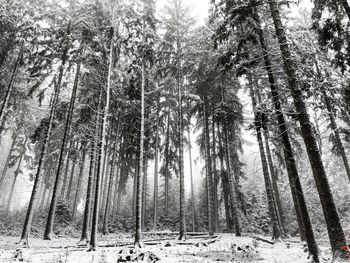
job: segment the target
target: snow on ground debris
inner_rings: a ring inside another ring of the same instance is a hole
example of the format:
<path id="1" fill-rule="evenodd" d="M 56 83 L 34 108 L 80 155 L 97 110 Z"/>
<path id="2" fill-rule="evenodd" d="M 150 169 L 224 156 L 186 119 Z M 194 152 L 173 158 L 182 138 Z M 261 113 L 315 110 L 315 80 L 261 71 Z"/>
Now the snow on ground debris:
<path id="1" fill-rule="evenodd" d="M 86 248 L 76 247 L 77 239 L 72 239 L 62 238 L 49 241 L 38 239 L 31 239 L 31 248 L 18 248 L 16 244 L 19 238 L 7 237 L 0 237 L 0 263 L 20 262 L 43 263 L 107 263 L 130 262 L 149 262 L 170 263 L 189 262 L 194 263 L 198 262 L 202 263 L 217 262 L 250 262 L 273 263 L 306 263 L 311 261 L 307 259 L 308 253 L 299 242 L 278 242 L 274 245 L 248 237 L 236 237 L 230 234 L 223 234 L 213 238 L 200 237 L 190 238 L 185 241 L 179 241 L 172 237 L 167 240 L 163 237 L 159 237 L 159 241 L 152 237 L 152 241 L 146 242 L 151 238 L 144 236 L 145 245 L 142 249 L 137 249 L 132 246 L 132 236 L 124 235 L 101 237 L 100 246 L 96 252 L 87 252 Z"/>

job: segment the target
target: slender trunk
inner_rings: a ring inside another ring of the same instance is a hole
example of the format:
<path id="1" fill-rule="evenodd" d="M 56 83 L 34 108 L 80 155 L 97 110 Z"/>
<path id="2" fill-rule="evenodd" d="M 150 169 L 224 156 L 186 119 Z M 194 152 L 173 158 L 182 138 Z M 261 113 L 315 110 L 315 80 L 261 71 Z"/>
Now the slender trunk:
<path id="1" fill-rule="evenodd" d="M 33 188 L 30 199 L 29 204 L 27 211 L 22 233 L 21 238 L 19 243 L 24 246 L 28 246 L 28 239 L 32 221 L 35 206 L 38 193 L 38 188 L 40 185 L 42 179 L 41 168 L 42 170 L 42 165 L 46 156 L 47 150 L 48 145 L 50 140 L 53 123 L 54 117 L 56 111 L 58 99 L 61 87 L 61 85 L 64 69 L 68 56 L 67 57 L 69 47 L 67 43 L 65 47 L 64 47 L 61 59 L 61 64 L 59 69 L 59 73 L 54 93 L 52 104 L 49 115 L 49 121 L 40 155 L 34 182 Z M 71 21 L 69 21 L 67 28 L 65 39 L 67 41 L 67 37 L 70 35 Z"/>
<path id="2" fill-rule="evenodd" d="M 185 211 L 185 201 L 184 178 L 184 171 L 183 148 L 183 121 L 182 104 L 181 69 L 181 64 L 180 53 L 181 55 L 180 46 L 180 37 L 181 36 L 177 35 L 177 75 L 176 79 L 178 92 L 178 133 L 179 153 L 178 166 L 179 170 L 180 186 L 180 208 L 179 219 L 180 223 L 179 240 L 185 239 L 186 237 Z"/>
<path id="3" fill-rule="evenodd" d="M 279 221 L 280 229 L 283 230 L 283 234 L 287 233 L 286 232 L 285 225 L 285 219 L 282 207 L 282 203 L 280 197 L 279 191 L 277 183 L 277 177 L 274 168 L 272 156 L 269 143 L 269 135 L 267 129 L 263 129 L 263 133 L 265 140 L 265 146 L 267 159 L 270 173 L 271 177 L 274 196 L 274 201 L 275 199 L 277 213 Z"/>
<path id="4" fill-rule="evenodd" d="M 284 71 L 288 78 L 288 85 L 294 100 L 294 105 L 298 113 L 298 117 L 303 137 L 306 147 L 319 195 L 324 214 L 332 250 L 335 256 L 346 257 L 346 252 L 341 249 L 347 244 L 340 220 L 329 184 L 324 167 L 321 156 L 318 149 L 316 140 L 302 92 L 298 83 L 295 66 L 293 60 L 289 47 L 283 25 L 281 20 L 279 8 L 275 0 L 268 0 L 273 20 L 275 25 L 276 33 L 280 46 L 284 67 Z"/>
<path id="5" fill-rule="evenodd" d="M 90 244 L 90 250 L 96 250 L 97 246 L 97 233 L 99 214 L 100 187 L 100 181 L 103 176 L 101 166 L 101 159 L 104 154 L 105 147 L 106 141 L 107 130 L 109 110 L 110 100 L 111 80 L 113 61 L 114 32 L 114 28 L 112 25 L 111 32 L 112 30 L 111 39 L 109 59 L 109 64 L 107 81 L 106 98 L 106 102 L 104 112 L 104 116 L 102 122 L 102 126 L 101 141 L 99 142 L 98 163 L 99 163 L 96 176 L 95 196 L 94 201 L 94 207 L 92 221 L 92 226 Z M 114 23 L 114 10 L 112 10 L 112 23 Z"/>
<path id="6" fill-rule="evenodd" d="M 94 183 L 96 160 L 96 154 L 97 148 L 96 143 L 97 145 L 96 135 L 99 134 L 99 114 L 100 108 L 102 101 L 102 87 L 99 92 L 99 98 L 98 100 L 94 123 L 94 132 L 91 139 L 90 160 L 90 164 L 88 178 L 87 191 L 85 200 L 84 215 L 83 221 L 82 232 L 81 237 L 79 243 L 83 244 L 84 243 L 88 244 L 88 230 L 90 223 L 91 208 L 93 203 L 92 199 L 94 190 Z"/>
<path id="7" fill-rule="evenodd" d="M 249 78 L 249 82 L 250 94 L 254 113 L 254 117 L 255 127 L 257 135 L 257 139 L 259 147 L 262 166 L 266 192 L 267 196 L 268 204 L 269 215 L 271 220 L 273 239 L 278 239 L 280 236 L 280 230 L 278 226 L 277 215 L 276 217 L 273 195 L 272 186 L 269 173 L 268 165 L 265 153 L 262 137 L 262 132 L 261 132 L 263 124 L 258 112 L 257 105 L 253 88 L 253 84 L 251 78 Z"/>
<path id="8" fill-rule="evenodd" d="M 164 153 L 165 163 L 164 168 L 165 172 L 164 177 L 165 183 L 164 181 L 165 193 L 165 216 L 169 215 L 168 214 L 169 192 L 169 170 L 168 172 L 169 166 L 169 156 L 170 136 L 170 105 L 169 108 L 167 116 L 167 123 L 165 143 L 165 149 Z"/>
<path id="9" fill-rule="evenodd" d="M 114 171 L 116 155 L 116 140 L 114 143 L 113 149 L 112 160 L 110 166 L 110 171 L 108 183 L 108 188 L 107 193 L 106 200 L 104 204 L 105 205 L 104 210 L 103 227 L 102 231 L 103 235 L 107 235 L 108 233 L 108 226 L 109 210 L 109 206 L 111 198 L 113 182 Z"/>
<path id="10" fill-rule="evenodd" d="M 6 93 L 1 106 L 0 111 L 0 125 L 2 126 L 5 116 L 6 111 L 10 98 L 13 88 L 13 86 L 15 79 L 19 66 L 23 54 L 22 47 L 23 44 L 21 44 L 20 50 L 13 69 L 10 81 L 7 88 Z M 1 131 L 2 129 L 2 127 L 0 127 Z"/>
<path id="11" fill-rule="evenodd" d="M 3 185 L 6 175 L 8 168 L 9 162 L 12 155 L 13 150 L 17 140 L 18 135 L 15 131 L 12 136 L 12 141 L 9 152 L 6 159 L 1 175 L 0 182 L 0 190 L 2 189 Z"/>
<path id="12" fill-rule="evenodd" d="M 213 235 L 214 233 L 214 225 L 213 223 L 214 219 L 213 214 L 214 216 L 213 209 L 213 180 L 212 165 L 210 151 L 210 145 L 209 128 L 209 124 L 207 108 L 207 99 L 205 99 L 205 101 L 203 105 L 204 119 L 204 124 L 205 156 L 205 164 L 207 188 L 208 206 L 208 227 L 209 235 Z"/>
<path id="13" fill-rule="evenodd" d="M 212 158 L 213 170 L 212 168 L 213 174 L 213 205 L 214 227 L 214 231 L 219 231 L 220 224 L 219 223 L 219 209 L 218 198 L 218 194 L 217 190 L 218 190 L 219 179 L 217 169 L 217 164 L 216 160 L 217 156 L 216 151 L 216 137 L 215 126 L 214 107 L 213 105 L 212 114 L 212 142 Z"/>
<path id="14" fill-rule="evenodd" d="M 155 142 L 155 147 L 154 166 L 154 186 L 153 205 L 153 230 L 155 231 L 157 228 L 158 207 L 158 162 L 159 156 L 158 158 L 159 146 L 159 113 L 160 109 L 159 100 L 158 98 L 157 106 L 156 119 L 157 117 L 156 124 L 156 130 L 155 137 L 156 135 Z"/>
<path id="15" fill-rule="evenodd" d="M 107 147 L 108 143 L 108 140 L 106 140 L 105 154 L 104 157 L 102 167 L 102 173 L 100 189 L 101 196 L 99 206 L 101 215 L 102 215 L 105 205 L 107 189 L 108 189 L 108 184 L 109 172 L 111 168 L 110 162 L 112 151 L 110 146 Z"/>
<path id="16" fill-rule="evenodd" d="M 143 170 L 144 168 L 143 175 L 143 189 L 142 194 L 143 192 L 142 199 L 142 222 L 141 220 L 142 229 L 146 229 L 145 228 L 147 217 L 147 198 L 148 178 L 147 174 L 148 164 L 148 159 L 145 157 L 144 156 L 144 161 Z M 147 148 L 146 144 L 149 145 L 147 144 L 149 143 L 145 143 L 145 155 L 146 157 L 147 155 Z"/>
<path id="17" fill-rule="evenodd" d="M 117 168 L 116 177 L 115 188 L 113 200 L 112 217 L 113 221 L 115 217 L 115 216 L 119 211 L 119 206 L 118 206 L 121 195 L 121 173 L 122 169 L 121 168 L 122 164 L 121 162 L 124 155 L 124 143 L 121 143 L 120 148 L 120 152 L 118 158 Z"/>
<path id="18" fill-rule="evenodd" d="M 187 131 L 188 133 L 188 142 L 189 142 L 188 146 L 189 160 L 190 171 L 191 189 L 191 195 L 192 213 L 192 231 L 195 232 L 196 228 L 195 219 L 196 221 L 196 212 L 195 203 L 194 186 L 193 177 L 192 158 L 192 152 L 191 147 L 192 149 L 191 142 L 190 129 L 190 125 L 188 127 Z M 189 123 L 190 124 L 190 120 L 189 118 Z"/>
<path id="19" fill-rule="evenodd" d="M 24 156 L 26 151 L 26 146 L 28 139 L 28 137 L 26 137 L 24 143 L 23 149 L 20 156 L 18 163 L 17 168 L 14 173 L 14 177 L 11 188 L 9 198 L 8 197 L 7 209 L 9 212 L 11 205 L 11 203 L 13 195 L 14 190 L 18 176 L 19 175 L 22 162 Z"/>
<path id="20" fill-rule="evenodd" d="M 87 150 L 86 150 L 85 146 L 82 145 L 82 154 L 80 159 L 79 168 L 79 173 L 78 178 L 77 185 L 75 193 L 74 201 L 73 205 L 72 220 L 74 221 L 76 217 L 77 206 L 78 204 L 79 196 L 81 189 L 82 180 L 83 176 L 85 163 L 86 155 Z"/>
<path id="21" fill-rule="evenodd" d="M 72 121 L 74 108 L 76 97 L 78 87 L 78 83 L 80 75 L 81 62 L 79 60 L 77 66 L 74 83 L 69 107 L 68 112 L 65 123 L 65 128 L 62 140 L 59 157 L 57 169 L 56 170 L 55 179 L 51 201 L 48 215 L 44 235 L 44 240 L 51 240 L 52 238 L 55 213 L 57 202 L 59 196 L 58 194 L 59 188 L 61 181 L 61 171 L 63 164 L 64 157 L 67 151 L 66 146 L 69 139 L 70 128 Z"/>
<path id="22" fill-rule="evenodd" d="M 144 175 L 144 168 L 143 170 L 144 162 L 144 154 L 145 120 L 145 80 L 146 82 L 145 75 L 145 59 L 143 56 L 142 60 L 141 71 L 142 76 L 141 77 L 141 120 L 140 143 L 140 153 L 139 160 L 138 171 L 136 179 L 135 198 L 136 203 L 135 210 L 135 237 L 134 244 L 137 248 L 141 246 L 141 242 L 142 208 L 142 193 L 143 188 L 142 184 Z M 145 26 L 145 21 L 143 21 L 143 31 Z M 143 39 L 145 37 L 143 32 Z"/>
<path id="23" fill-rule="evenodd" d="M 218 133 L 218 140 L 220 151 L 218 155 L 219 156 L 220 164 L 220 177 L 221 175 L 223 193 L 225 210 L 226 222 L 226 229 L 228 233 L 231 233 L 234 227 L 233 225 L 230 206 L 230 190 L 229 185 L 228 174 L 225 170 L 224 165 L 224 154 L 225 150 L 222 143 L 222 133 L 220 133 L 220 130 L 219 123 L 217 123 L 219 135 Z"/>

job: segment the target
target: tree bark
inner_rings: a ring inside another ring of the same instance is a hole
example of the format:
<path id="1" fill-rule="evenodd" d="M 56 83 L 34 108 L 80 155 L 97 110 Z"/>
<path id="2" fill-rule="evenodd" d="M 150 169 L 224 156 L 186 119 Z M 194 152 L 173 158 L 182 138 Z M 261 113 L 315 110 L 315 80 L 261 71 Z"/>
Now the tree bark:
<path id="1" fill-rule="evenodd" d="M 284 28 L 281 20 L 279 8 L 275 0 L 269 0 L 268 2 L 274 23 L 277 37 L 279 42 L 284 67 L 284 71 L 288 78 L 288 85 L 292 95 L 300 124 L 303 137 L 306 147 L 315 180 L 324 214 L 332 250 L 335 256 L 346 257 L 345 253 L 341 248 L 346 245 L 346 241 L 339 217 L 328 181 L 320 153 L 317 146 L 317 143 L 304 100 L 302 92 L 298 83 L 295 66 L 292 57 L 287 40 Z"/>
<path id="2" fill-rule="evenodd" d="M 70 129 L 72 121 L 74 108 L 80 75 L 81 61 L 79 61 L 77 66 L 74 83 L 69 107 L 68 112 L 65 123 L 65 128 L 62 140 L 59 157 L 57 169 L 56 170 L 55 179 L 51 201 L 48 215 L 44 235 L 44 240 L 51 240 L 52 238 L 55 213 L 57 202 L 59 196 L 58 195 L 59 188 L 61 181 L 61 171 L 63 164 L 64 157 L 66 154 L 67 149 L 66 148 L 69 137 Z"/>
<path id="3" fill-rule="evenodd" d="M 192 158 L 192 151 L 190 131 L 190 125 L 191 121 L 189 118 L 189 125 L 187 130 L 188 134 L 188 138 L 189 146 L 188 144 L 189 161 L 190 171 L 191 189 L 191 195 L 192 213 L 192 231 L 195 232 L 196 228 L 196 212 L 195 203 L 194 186 L 193 177 Z"/>
<path id="4" fill-rule="evenodd" d="M 110 101 L 111 80 L 113 61 L 114 32 L 114 26 L 112 26 L 111 31 L 112 31 L 111 38 L 110 50 L 109 59 L 109 64 L 107 81 L 106 98 L 104 113 L 102 124 L 101 141 L 99 142 L 98 159 L 98 163 L 99 163 L 96 176 L 95 194 L 94 203 L 93 215 L 92 220 L 92 226 L 90 242 L 90 246 L 89 251 L 95 251 L 97 247 L 97 233 L 99 214 L 100 189 L 100 185 L 102 176 L 103 176 L 101 166 L 101 159 L 104 155 L 106 140 L 108 120 Z M 112 23 L 114 23 L 114 11 L 112 8 Z"/>
<path id="5" fill-rule="evenodd" d="M 235 232 L 236 236 L 241 236 L 239 223 L 239 219 L 237 205 L 237 197 L 235 183 L 233 170 L 231 164 L 230 152 L 229 147 L 230 147 L 229 142 L 228 127 L 228 123 L 227 118 L 225 118 L 224 123 L 224 128 L 223 126 L 225 137 L 225 154 L 227 171 L 228 185 L 230 192 L 230 196 L 232 216 L 233 224 L 235 228 Z"/>
<path id="6" fill-rule="evenodd" d="M 213 220 L 214 222 L 213 203 L 213 178 L 211 157 L 210 153 L 210 149 L 209 124 L 207 108 L 206 103 L 207 105 L 207 100 L 205 97 L 203 106 L 204 118 L 204 124 L 205 156 L 206 180 L 207 184 L 208 209 L 208 229 L 209 235 L 213 235 L 214 233 L 214 227 Z"/>
<path id="7" fill-rule="evenodd" d="M 109 206 L 111 198 L 112 191 L 113 181 L 114 172 L 116 155 L 117 155 L 116 148 L 116 140 L 114 143 L 113 150 L 111 148 L 111 151 L 113 151 L 112 155 L 112 160 L 110 166 L 111 167 L 110 170 L 109 178 L 108 182 L 105 183 L 108 184 L 108 188 L 107 193 L 106 200 L 104 204 L 104 212 L 103 223 L 103 227 L 102 231 L 103 235 L 108 235 L 108 228 L 109 210 Z"/>
<path id="8" fill-rule="evenodd" d="M 286 122 L 282 110 L 280 97 L 277 84 L 273 73 L 272 64 L 269 57 L 268 51 L 263 32 L 261 28 L 261 21 L 255 9 L 255 20 L 257 24 L 257 30 L 259 35 L 260 45 L 262 49 L 264 62 L 270 85 L 272 101 L 275 109 L 281 140 L 283 147 L 283 152 L 288 176 L 292 194 L 293 202 L 297 218 L 301 240 L 307 240 L 310 253 L 314 256 L 314 260 L 318 260 L 317 244 L 314 235 L 308 211 L 299 176 L 291 145 Z"/>
<path id="9" fill-rule="evenodd" d="M 61 59 L 61 64 L 59 68 L 59 73 L 57 83 L 55 89 L 51 107 L 49 115 L 49 122 L 48 127 L 46 131 L 45 137 L 41 151 L 38 164 L 34 182 L 33 188 L 30 199 L 29 204 L 27 211 L 22 233 L 20 241 L 20 245 L 24 246 L 28 246 L 28 239 L 32 221 L 34 210 L 35 205 L 38 193 L 38 189 L 40 185 L 42 178 L 41 171 L 44 160 L 46 156 L 47 148 L 50 140 L 53 123 L 54 117 L 56 111 L 58 99 L 61 87 L 62 78 L 65 65 L 68 58 L 68 50 L 69 48 L 68 43 L 62 43 L 66 46 L 63 46 L 63 51 Z M 68 36 L 70 35 L 71 25 L 71 19 L 68 24 L 64 42 L 68 41 Z"/>
<path id="10" fill-rule="evenodd" d="M 164 167 L 165 172 L 164 176 L 165 198 L 165 216 L 169 215 L 168 214 L 169 186 L 169 171 L 168 173 L 169 165 L 169 156 L 170 136 L 170 105 L 169 107 L 167 117 L 167 124 L 166 133 L 165 144 L 164 159 L 165 157 L 164 164 L 165 162 Z"/>
<path id="11" fill-rule="evenodd" d="M 278 226 L 277 217 L 275 211 L 274 201 L 273 196 L 272 186 L 269 173 L 267 160 L 266 158 L 265 151 L 262 138 L 262 134 L 261 130 L 263 125 L 259 117 L 255 95 L 253 88 L 253 84 L 251 78 L 249 78 L 249 82 L 250 94 L 252 102 L 252 106 L 253 106 L 256 134 L 260 152 L 261 162 L 262 166 L 266 192 L 267 196 L 268 204 L 269 215 L 271 219 L 272 231 L 273 235 L 273 239 L 278 239 L 280 236 L 280 230 Z"/>
<path id="12" fill-rule="evenodd" d="M 212 160 L 213 167 L 212 172 L 213 170 L 213 205 L 214 227 L 214 231 L 218 232 L 220 227 L 219 216 L 219 211 L 218 194 L 217 190 L 218 190 L 219 179 L 216 167 L 217 167 L 217 163 L 216 144 L 215 120 L 215 116 L 214 107 L 213 105 L 212 114 L 212 142 L 212 156 L 213 162 Z"/>
<path id="13" fill-rule="evenodd" d="M 76 163 L 76 158 L 74 157 L 72 166 L 70 176 L 67 190 L 66 195 L 65 197 L 67 201 L 71 204 L 70 198 L 72 193 L 71 194 L 73 181 L 75 171 Z"/>
<path id="14" fill-rule="evenodd" d="M 158 158 L 159 146 L 159 113 L 160 109 L 159 100 L 158 98 L 156 116 L 157 120 L 156 120 L 155 147 L 154 166 L 154 186 L 153 205 L 153 229 L 155 232 L 157 228 L 158 208 L 158 164 L 159 156 Z"/>

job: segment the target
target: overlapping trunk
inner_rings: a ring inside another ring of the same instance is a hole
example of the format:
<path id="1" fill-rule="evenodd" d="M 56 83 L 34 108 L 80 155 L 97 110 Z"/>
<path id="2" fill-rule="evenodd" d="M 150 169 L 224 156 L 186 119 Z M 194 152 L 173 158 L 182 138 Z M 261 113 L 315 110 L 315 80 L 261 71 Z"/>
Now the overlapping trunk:
<path id="1" fill-rule="evenodd" d="M 288 80 L 288 85 L 294 101 L 294 105 L 297 112 L 302 134 L 312 169 L 313 174 L 316 184 L 325 218 L 328 233 L 333 253 L 337 256 L 338 254 L 343 257 L 346 257 L 345 252 L 342 248 L 347 244 L 340 220 L 326 174 L 313 129 L 304 99 L 303 94 L 297 79 L 296 70 L 287 40 L 285 31 L 281 19 L 279 8 L 275 0 L 269 0 L 268 2 L 274 23 L 277 37 L 282 55 L 284 70 Z M 314 254 L 314 259 L 316 262 L 315 256 L 316 250 Z M 305 225 L 306 230 L 308 231 L 307 226 Z"/>

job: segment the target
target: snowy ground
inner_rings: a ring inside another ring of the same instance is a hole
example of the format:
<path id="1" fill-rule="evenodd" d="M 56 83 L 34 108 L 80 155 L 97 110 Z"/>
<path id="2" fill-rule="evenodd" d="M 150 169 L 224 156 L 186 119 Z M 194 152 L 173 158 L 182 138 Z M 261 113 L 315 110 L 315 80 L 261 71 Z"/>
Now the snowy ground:
<path id="1" fill-rule="evenodd" d="M 194 263 L 198 262 L 202 263 L 213 262 L 243 262 L 280 263 L 305 263 L 309 261 L 302 245 L 296 241 L 282 241 L 272 245 L 268 243 L 260 241 L 250 237 L 238 237 L 228 234 L 222 234 L 214 238 L 198 237 L 179 242 L 175 238 L 170 236 L 144 236 L 145 246 L 139 250 L 131 246 L 132 240 L 131 236 L 121 235 L 111 235 L 107 237 L 100 237 L 99 247 L 96 252 L 86 252 L 86 248 L 82 248 L 76 247 L 77 239 L 73 239 L 61 238 L 50 241 L 46 241 L 39 239 L 31 239 L 31 247 L 19 249 L 16 244 L 19 238 L 7 237 L 0 237 L 0 263 L 17 262 L 48 263 L 106 263 L 129 262 L 164 262 L 168 263 L 189 262 Z M 324 262 L 330 262 L 325 255 L 329 254 L 322 252 Z"/>

